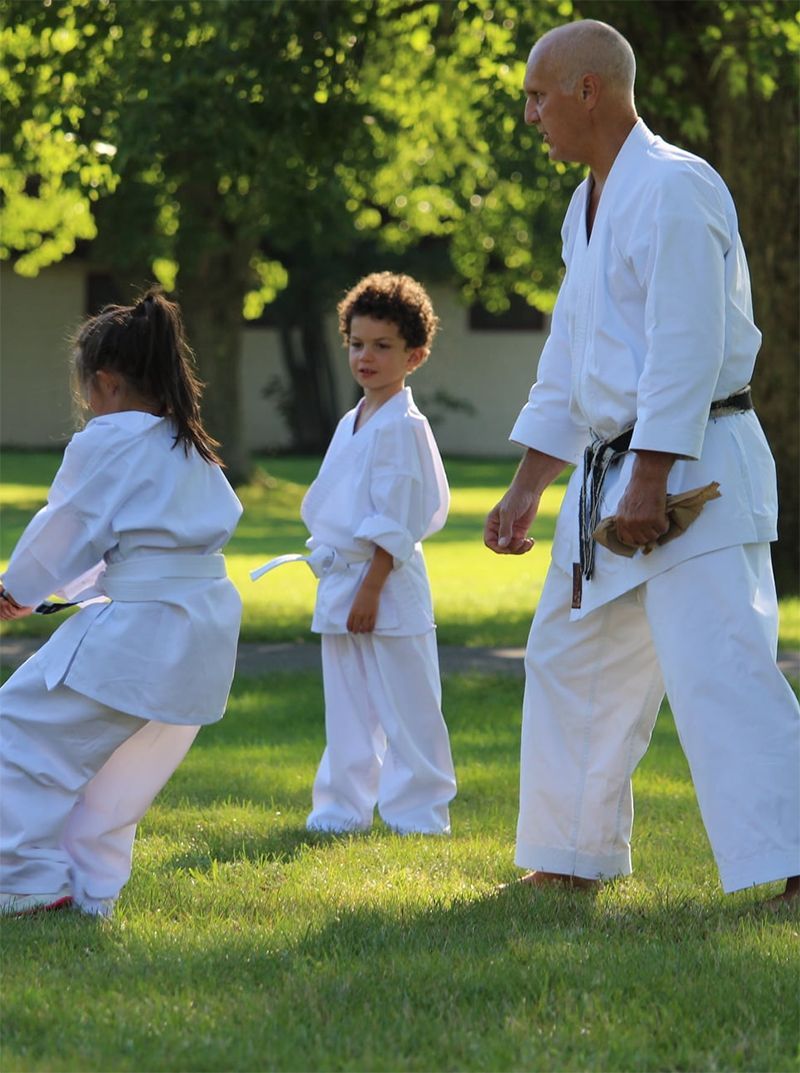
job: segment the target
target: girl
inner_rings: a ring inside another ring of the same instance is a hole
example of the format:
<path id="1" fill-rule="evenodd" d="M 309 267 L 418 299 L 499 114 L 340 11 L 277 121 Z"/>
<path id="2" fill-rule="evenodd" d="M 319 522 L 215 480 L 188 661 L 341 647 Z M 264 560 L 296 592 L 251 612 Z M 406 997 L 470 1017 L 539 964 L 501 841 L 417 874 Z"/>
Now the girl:
<path id="1" fill-rule="evenodd" d="M 198 409 L 201 391 L 177 306 L 153 290 L 132 306 L 111 306 L 87 321 L 76 336 L 73 359 L 76 382 L 95 417 L 69 442 L 45 506 L 33 519 L 18 542 L 2 580 L 0 620 L 22 617 L 53 591 L 87 605 L 65 623 L 0 689 L 0 746 L 3 790 L 0 829 L 0 911 L 17 912 L 74 905 L 89 913 L 108 915 L 129 874 L 135 825 L 184 756 L 201 726 L 222 718 L 233 675 L 241 612 L 240 597 L 226 577 L 222 548 L 234 530 L 243 509 L 221 471 L 215 441 L 205 432 Z"/>

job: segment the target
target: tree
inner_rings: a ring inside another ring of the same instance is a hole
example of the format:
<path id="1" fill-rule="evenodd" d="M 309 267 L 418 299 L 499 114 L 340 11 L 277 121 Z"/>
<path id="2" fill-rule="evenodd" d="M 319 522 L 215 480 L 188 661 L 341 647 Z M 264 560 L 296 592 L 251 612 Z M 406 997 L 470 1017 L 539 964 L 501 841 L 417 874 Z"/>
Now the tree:
<path id="1" fill-rule="evenodd" d="M 783 510 L 776 566 L 784 591 L 798 589 L 796 160 L 798 27 L 794 5 L 782 0 L 640 0 L 634 5 L 605 0 L 556 0 L 518 6 L 515 0 L 173 0 L 6 0 L 10 18 L 0 37 L 5 60 L 0 83 L 12 106 L 3 111 L 4 252 L 21 272 L 31 272 L 68 254 L 78 240 L 92 240 L 93 257 L 113 267 L 121 283 L 157 277 L 177 287 L 207 386 L 206 410 L 235 480 L 247 474 L 248 459 L 240 438 L 238 368 L 241 315 L 255 316 L 270 301 L 280 329 L 289 384 L 284 401 L 297 448 L 316 451 L 325 445 L 339 411 L 322 324 L 341 289 L 375 265 L 409 268 L 420 254 L 459 281 L 465 296 L 500 312 L 514 294 L 548 311 L 560 280 L 559 222 L 583 169 L 550 163 L 536 136 L 521 125 L 521 86 L 527 50 L 542 32 L 577 15 L 606 19 L 630 37 L 639 58 L 639 106 L 653 127 L 714 162 L 733 188 L 752 267 L 756 314 L 765 336 L 754 393 L 778 461 Z M 757 131 L 758 154 L 741 131 Z"/>
<path id="2" fill-rule="evenodd" d="M 797 151 L 800 30 L 796 3 L 779 0 L 666 0 L 624 5 L 604 0 L 580 0 L 580 14 L 610 22 L 630 40 L 638 57 L 637 106 L 654 130 L 707 158 L 726 179 L 735 200 L 752 276 L 755 316 L 764 335 L 753 387 L 756 408 L 776 457 L 780 497 L 779 542 L 772 547 L 776 578 L 781 592 L 800 592 L 800 435 L 798 421 L 800 382 L 798 359 L 798 225 L 800 218 Z"/>
<path id="3" fill-rule="evenodd" d="M 522 268 L 532 260 L 531 220 L 556 239 L 556 214 L 545 208 L 542 186 L 522 184 L 519 168 L 505 176 L 494 162 L 490 120 L 521 76 L 518 59 L 512 61 L 514 18 L 496 19 L 488 0 L 463 0 L 450 4 L 380 0 L 304 1 L 181 0 L 157 4 L 136 0 L 45 0 L 41 3 L 11 1 L 13 17 L 2 39 L 16 111 L 4 116 L 14 188 L 6 212 L 21 223 L 6 233 L 19 271 L 34 271 L 70 251 L 78 238 L 93 238 L 92 257 L 111 266 L 121 286 L 156 275 L 169 286 L 175 282 L 208 389 L 205 408 L 235 480 L 248 472 L 238 417 L 238 345 L 241 310 L 253 314 L 284 289 L 276 308 L 291 385 L 288 410 L 298 448 L 324 447 L 338 412 L 321 327 L 337 291 L 377 253 L 406 257 L 420 241 L 449 241 L 468 292 L 500 306 L 506 301 L 502 280 L 507 260 Z M 532 272 L 519 271 L 513 286 L 546 302 L 558 276 L 557 242 L 545 241 Z M 517 226 L 509 235 L 499 205 L 513 205 Z M 57 209 L 56 195 L 73 201 L 72 224 Z M 556 8 L 543 4 L 540 28 L 545 29 Z M 63 147 L 56 168 L 49 146 Z M 39 124 L 32 140 L 29 116 Z M 43 202 L 57 211 L 42 216 Z"/>
<path id="4" fill-rule="evenodd" d="M 6 117 L 8 153 L 7 215 L 17 222 L 6 234 L 7 245 L 20 254 L 17 270 L 33 272 L 68 252 L 77 238 L 95 238 L 93 256 L 112 265 L 119 281 L 145 281 L 155 272 L 167 283 L 175 282 L 208 389 L 205 409 L 211 430 L 222 439 L 232 479 L 244 477 L 248 468 L 239 419 L 238 359 L 242 311 L 248 298 L 257 302 L 275 297 L 277 271 L 261 254 L 262 241 L 295 217 L 315 178 L 333 171 L 341 144 L 360 134 L 362 107 L 355 94 L 358 44 L 372 22 L 369 5 L 307 1 L 303 3 L 189 0 L 156 4 L 135 0 L 66 0 L 62 3 L 11 3 L 13 17 L 3 35 L 4 53 L 14 59 L 7 82 L 19 109 Z M 44 203 L 51 211 L 43 226 L 30 223 Z M 55 195 L 72 211 L 73 222 L 58 211 Z M 51 142 L 61 150 L 53 161 Z"/>

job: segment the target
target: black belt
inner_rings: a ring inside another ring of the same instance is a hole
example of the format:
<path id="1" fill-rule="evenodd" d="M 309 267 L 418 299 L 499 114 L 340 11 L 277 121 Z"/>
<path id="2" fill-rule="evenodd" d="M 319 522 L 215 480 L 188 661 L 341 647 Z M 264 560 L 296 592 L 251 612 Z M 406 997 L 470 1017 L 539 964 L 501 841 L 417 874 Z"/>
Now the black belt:
<path id="1" fill-rule="evenodd" d="M 581 574 L 588 580 L 594 574 L 595 542 L 592 535 L 600 520 L 599 515 L 602 487 L 610 466 L 629 450 L 634 430 L 632 426 L 610 440 L 595 439 L 585 450 L 583 479 L 579 503 L 580 545 L 580 562 Z M 724 399 L 711 402 L 709 419 L 745 412 L 754 409 L 749 385 Z"/>

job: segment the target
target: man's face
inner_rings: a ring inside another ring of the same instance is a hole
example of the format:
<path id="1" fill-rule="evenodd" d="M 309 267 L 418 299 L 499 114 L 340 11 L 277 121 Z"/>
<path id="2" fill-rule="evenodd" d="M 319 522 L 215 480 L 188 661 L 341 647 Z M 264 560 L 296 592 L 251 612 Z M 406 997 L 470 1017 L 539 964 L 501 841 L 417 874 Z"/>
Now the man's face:
<path id="1" fill-rule="evenodd" d="M 532 50 L 527 67 L 523 86 L 526 96 L 524 116 L 526 124 L 535 125 L 549 148 L 549 159 L 573 162 L 585 162 L 584 151 L 587 130 L 586 111 L 582 106 L 579 86 L 571 92 L 565 92 L 561 86 L 558 74 L 546 48 L 541 50 L 538 46 Z"/>

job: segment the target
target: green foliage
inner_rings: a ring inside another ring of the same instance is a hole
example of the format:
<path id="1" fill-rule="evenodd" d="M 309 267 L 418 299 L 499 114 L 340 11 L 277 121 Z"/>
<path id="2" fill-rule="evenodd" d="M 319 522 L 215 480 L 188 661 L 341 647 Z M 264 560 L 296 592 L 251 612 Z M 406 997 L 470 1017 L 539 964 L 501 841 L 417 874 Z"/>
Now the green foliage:
<path id="1" fill-rule="evenodd" d="M 30 277 L 74 251 L 77 241 L 95 238 L 97 230 L 91 207 L 101 195 L 113 192 L 119 179 L 112 165 L 114 148 L 80 129 L 86 113 L 76 75 L 66 57 L 84 47 L 72 17 L 54 23 L 40 4 L 7 3 L 8 20 L 0 33 L 0 89 L 7 104 L 3 111 L 4 148 L 0 155 L 0 190 L 3 206 L 3 226 L 0 239 L 0 258 L 15 257 L 15 270 Z"/>
<path id="2" fill-rule="evenodd" d="M 237 481 L 247 474 L 237 395 L 240 317 L 257 318 L 269 302 L 280 327 L 290 385 L 286 408 L 298 449 L 318 450 L 326 443 L 338 412 L 321 323 L 341 289 L 368 268 L 387 267 L 456 276 L 467 299 L 500 313 L 514 294 L 549 311 L 561 276 L 559 224 L 582 169 L 550 163 L 536 135 L 522 126 L 522 74 L 527 51 L 542 31 L 576 16 L 600 17 L 616 25 L 633 43 L 639 62 L 638 97 L 642 112 L 666 136 L 709 156 L 732 186 L 753 268 L 756 307 L 773 373 L 762 359 L 760 411 L 776 448 L 782 492 L 780 575 L 797 592 L 797 440 L 790 440 L 797 391 L 796 284 L 796 145 L 800 22 L 791 0 L 580 0 L 521 4 L 513 0 L 302 0 L 169 0 L 6 0 L 7 24 L 0 34 L 0 85 L 10 105 L 3 110 L 0 182 L 4 218 L 0 257 L 14 257 L 16 271 L 34 274 L 90 239 L 94 262 L 111 266 L 125 290 L 153 275 L 179 290 L 208 391 L 207 413 Z"/>
<path id="3" fill-rule="evenodd" d="M 547 300 L 558 278 L 557 251 L 551 251 L 562 207 L 561 185 L 518 123 L 522 68 L 516 35 L 531 39 L 561 16 L 554 4 L 541 5 L 522 20 L 514 4 L 492 6 L 485 0 L 407 5 L 394 0 L 294 4 L 207 0 L 154 4 L 138 0 L 62 0 L 47 4 L 12 1 L 13 16 L 1 39 L 7 66 L 5 89 L 21 119 L 5 116 L 11 140 L 7 155 L 6 253 L 41 247 L 30 232 L 35 220 L 59 245 L 17 264 L 31 273 L 74 247 L 74 238 L 95 238 L 94 203 L 104 194 L 97 254 L 134 267 L 165 259 L 203 257 L 222 241 L 241 243 L 249 250 L 241 271 L 253 286 L 249 315 L 281 289 L 263 283 L 258 249 L 269 250 L 291 272 L 298 255 L 334 257 L 375 232 L 386 250 L 402 251 L 428 238 L 453 240 L 453 258 L 471 297 L 486 284 L 489 303 L 502 308 L 511 281 L 519 292 Z M 526 158 L 548 178 L 546 183 L 523 182 Z"/>
<path id="4" fill-rule="evenodd" d="M 670 137 L 701 152 L 709 148 L 715 126 L 727 120 L 727 112 L 746 94 L 769 102 L 779 87 L 785 92 L 797 93 L 800 44 L 800 16 L 793 0 L 669 0 L 625 6 L 611 0 L 576 0 L 576 14 L 610 22 L 630 39 L 637 57 L 637 100 L 641 113 L 657 121 Z"/>

